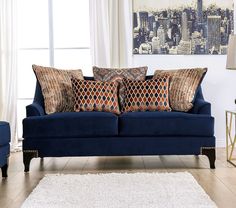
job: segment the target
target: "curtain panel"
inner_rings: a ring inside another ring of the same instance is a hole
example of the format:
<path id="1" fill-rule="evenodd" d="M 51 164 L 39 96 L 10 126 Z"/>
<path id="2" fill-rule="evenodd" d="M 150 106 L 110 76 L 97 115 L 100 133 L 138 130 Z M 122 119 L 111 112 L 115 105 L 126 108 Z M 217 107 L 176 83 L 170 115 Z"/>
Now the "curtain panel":
<path id="1" fill-rule="evenodd" d="M 16 8 L 17 0 L 0 0 L 0 120 L 3 120 L 9 122 L 11 127 L 11 148 L 13 149 L 17 146 L 16 127 L 17 97 L 17 44 L 16 38 L 17 34 L 16 27 Z"/>
<path id="2" fill-rule="evenodd" d="M 132 4 L 132 0 L 90 0 L 90 23 L 91 45 L 92 63 L 97 66 L 104 67 L 127 67 L 132 65 Z"/>

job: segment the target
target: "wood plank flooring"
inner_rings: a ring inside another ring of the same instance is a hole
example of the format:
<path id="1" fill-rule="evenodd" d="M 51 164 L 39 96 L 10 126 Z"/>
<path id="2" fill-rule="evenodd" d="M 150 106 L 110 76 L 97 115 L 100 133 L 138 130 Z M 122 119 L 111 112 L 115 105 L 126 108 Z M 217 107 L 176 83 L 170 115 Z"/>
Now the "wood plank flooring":
<path id="1" fill-rule="evenodd" d="M 226 162 L 225 149 L 217 149 L 217 154 L 216 169 L 214 170 L 209 169 L 208 159 L 204 156 L 194 157 L 196 156 L 153 156 L 121 157 L 78 157 L 56 158 L 32 159 L 30 172 L 26 174 L 23 171 L 22 153 L 12 153 L 10 158 L 9 175 L 8 179 L 4 180 L 0 180 L 0 208 L 15 208 L 20 207 L 23 202 L 44 176 L 46 174 L 56 173 L 71 174 L 102 173 L 119 172 L 117 173 L 128 172 L 132 173 L 139 172 L 181 172 L 186 171 L 191 173 L 219 208 L 236 208 L 236 168 L 230 164 Z"/>

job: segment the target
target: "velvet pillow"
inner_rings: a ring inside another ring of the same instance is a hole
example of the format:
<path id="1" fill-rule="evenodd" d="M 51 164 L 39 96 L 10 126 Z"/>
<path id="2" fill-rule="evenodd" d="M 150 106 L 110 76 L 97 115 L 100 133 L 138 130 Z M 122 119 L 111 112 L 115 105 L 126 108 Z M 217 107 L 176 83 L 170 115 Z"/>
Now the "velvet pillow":
<path id="1" fill-rule="evenodd" d="M 83 71 L 79 69 L 77 70 L 60 70 L 55 68 L 32 65 L 32 67 L 36 75 L 38 81 L 41 87 L 43 96 L 44 97 L 45 111 L 48 115 L 49 114 L 57 112 L 68 112 L 73 111 L 73 106 L 74 106 L 72 89 L 71 82 L 71 77 L 72 75 L 78 79 L 84 79 L 82 72 Z"/>
<path id="2" fill-rule="evenodd" d="M 124 112 L 145 111 L 171 111 L 171 109 L 169 105 L 168 93 L 169 81 L 169 77 L 167 76 L 163 76 L 156 79 L 149 80 L 143 81 L 138 81 L 128 80 L 124 79 L 123 81 L 125 89 L 125 97 L 124 101 L 123 110 Z"/>
<path id="3" fill-rule="evenodd" d="M 118 91 L 118 83 L 116 82 L 102 82 L 98 81 L 80 80 L 74 77 L 73 76 L 71 80 L 72 82 L 72 88 L 74 96 L 74 109 L 76 112 L 85 111 L 98 111 L 109 112 L 117 114 L 120 114 L 118 99 L 117 93 Z"/>
<path id="4" fill-rule="evenodd" d="M 194 99 L 197 89 L 204 77 L 207 71 L 207 68 L 193 68 L 195 69 L 191 69 L 169 70 L 156 70 L 154 74 L 153 79 L 155 79 L 161 76 L 165 75 L 170 76 L 169 96 L 170 98 L 170 105 L 173 110 L 178 111 L 188 112 L 193 106 Z"/>
<path id="5" fill-rule="evenodd" d="M 115 81 L 119 83 L 119 102 L 122 110 L 122 108 L 124 97 L 124 86 L 122 82 L 122 79 L 127 78 L 125 79 L 136 80 L 145 80 L 146 75 L 147 71 L 148 68 L 145 66 L 146 67 L 127 68 L 101 68 L 94 66 L 93 69 L 94 79 L 100 81 L 108 81 L 113 82 Z"/>

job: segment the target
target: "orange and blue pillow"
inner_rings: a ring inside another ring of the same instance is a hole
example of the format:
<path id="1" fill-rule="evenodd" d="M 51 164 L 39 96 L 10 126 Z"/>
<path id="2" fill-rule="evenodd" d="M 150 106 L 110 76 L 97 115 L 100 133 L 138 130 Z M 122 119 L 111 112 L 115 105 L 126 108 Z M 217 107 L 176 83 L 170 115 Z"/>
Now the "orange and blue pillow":
<path id="1" fill-rule="evenodd" d="M 171 111 L 171 109 L 169 105 L 168 91 L 169 85 L 169 76 L 162 76 L 155 79 L 143 81 L 137 81 L 124 79 L 123 82 L 125 89 L 125 96 L 124 100 L 123 109 L 124 112 L 145 111 Z"/>
<path id="2" fill-rule="evenodd" d="M 109 112 L 117 114 L 120 114 L 118 99 L 118 83 L 116 82 L 103 82 L 99 81 L 81 80 L 73 77 L 71 78 L 72 84 L 72 88 L 74 96 L 74 111 L 78 112 L 83 111 L 96 111 Z"/>

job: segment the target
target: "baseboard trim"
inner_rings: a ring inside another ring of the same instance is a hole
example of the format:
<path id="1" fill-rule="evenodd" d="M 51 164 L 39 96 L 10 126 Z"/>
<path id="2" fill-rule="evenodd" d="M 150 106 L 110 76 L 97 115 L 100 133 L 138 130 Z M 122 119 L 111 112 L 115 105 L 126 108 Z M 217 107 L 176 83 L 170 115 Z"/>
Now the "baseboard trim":
<path id="1" fill-rule="evenodd" d="M 225 138 L 221 139 L 217 139 L 216 142 L 216 147 L 226 147 L 226 143 Z"/>

